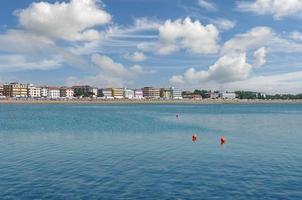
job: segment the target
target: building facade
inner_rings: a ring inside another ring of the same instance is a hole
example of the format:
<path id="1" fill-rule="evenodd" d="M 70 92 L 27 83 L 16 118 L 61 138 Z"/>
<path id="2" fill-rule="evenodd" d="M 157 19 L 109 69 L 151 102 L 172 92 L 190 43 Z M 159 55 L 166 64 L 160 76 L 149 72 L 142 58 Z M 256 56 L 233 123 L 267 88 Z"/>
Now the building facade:
<path id="1" fill-rule="evenodd" d="M 16 82 L 12 82 L 14 83 L 6 84 L 3 86 L 3 90 L 4 96 L 11 97 L 27 97 L 27 85 L 18 83 Z"/>
<path id="2" fill-rule="evenodd" d="M 68 87 L 61 87 L 60 90 L 60 97 L 69 98 L 73 98 L 74 96 L 74 90 L 72 88 Z"/>
<path id="3" fill-rule="evenodd" d="M 60 88 L 56 87 L 48 87 L 48 93 L 47 98 L 53 99 L 57 99 L 60 98 Z"/>
<path id="4" fill-rule="evenodd" d="M 2 84 L 0 87 L 0 96 L 3 96 L 4 94 L 4 90 Z"/>
<path id="5" fill-rule="evenodd" d="M 129 99 L 133 99 L 134 97 L 134 90 L 128 89 L 125 88 L 123 92 L 123 94 L 124 98 Z"/>
<path id="6" fill-rule="evenodd" d="M 40 96 L 43 98 L 47 98 L 48 96 L 48 88 L 46 87 L 41 87 L 40 92 Z"/>
<path id="7" fill-rule="evenodd" d="M 160 90 L 158 88 L 150 87 L 145 87 L 142 89 L 143 93 L 143 97 L 146 98 L 160 98 Z"/>
<path id="8" fill-rule="evenodd" d="M 79 97 L 96 97 L 98 93 L 98 89 L 87 85 L 82 85 L 84 86 L 73 86 L 72 88 L 74 91 L 74 96 Z"/>
<path id="9" fill-rule="evenodd" d="M 41 89 L 40 87 L 36 87 L 31 84 L 29 84 L 27 88 L 27 93 L 28 97 L 33 98 L 40 98 L 41 96 Z"/>
<path id="10" fill-rule="evenodd" d="M 235 99 L 236 98 L 236 94 L 235 93 L 227 92 L 221 92 L 220 94 L 219 92 L 219 97 L 223 99 Z"/>
<path id="11" fill-rule="evenodd" d="M 143 91 L 141 90 L 134 90 L 134 98 L 137 99 L 143 99 L 144 98 L 143 95 Z"/>
<path id="12" fill-rule="evenodd" d="M 112 93 L 112 89 L 110 88 L 102 88 L 104 89 L 99 89 L 98 92 L 98 96 L 106 99 L 112 99 L 113 98 Z"/>
<path id="13" fill-rule="evenodd" d="M 124 90 L 121 88 L 112 88 L 112 96 L 117 99 L 125 98 L 124 97 Z"/>
<path id="14" fill-rule="evenodd" d="M 182 91 L 181 90 L 177 88 L 171 87 L 170 89 L 171 93 L 171 97 L 174 99 L 182 99 Z"/>
<path id="15" fill-rule="evenodd" d="M 162 88 L 160 90 L 160 97 L 164 99 L 168 99 L 172 98 L 171 91 L 170 89 Z"/>

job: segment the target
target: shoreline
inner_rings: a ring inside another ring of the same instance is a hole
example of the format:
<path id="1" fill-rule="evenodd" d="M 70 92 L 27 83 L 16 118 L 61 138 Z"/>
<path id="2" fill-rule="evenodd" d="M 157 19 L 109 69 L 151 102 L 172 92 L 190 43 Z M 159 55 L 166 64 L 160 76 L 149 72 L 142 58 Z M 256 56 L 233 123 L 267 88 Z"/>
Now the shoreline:
<path id="1" fill-rule="evenodd" d="M 191 105 L 197 104 L 195 105 L 202 104 L 302 104 L 302 100 L 263 100 L 257 99 L 258 100 L 225 99 L 213 99 L 191 100 L 169 100 L 145 99 L 141 100 L 121 99 L 112 99 L 108 100 L 102 99 L 73 99 L 55 100 L 45 99 L 47 100 L 24 99 L 0 99 L 0 104 L 160 104 L 167 105 L 172 104 L 170 105 L 185 104 Z"/>

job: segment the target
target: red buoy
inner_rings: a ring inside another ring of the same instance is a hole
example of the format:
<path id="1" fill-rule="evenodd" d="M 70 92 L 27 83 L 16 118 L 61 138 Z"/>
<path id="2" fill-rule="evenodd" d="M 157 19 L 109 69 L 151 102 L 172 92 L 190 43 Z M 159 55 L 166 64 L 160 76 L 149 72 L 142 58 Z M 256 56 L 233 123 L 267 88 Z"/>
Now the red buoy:
<path id="1" fill-rule="evenodd" d="M 195 142 L 197 141 L 197 134 L 193 134 L 192 137 L 192 141 Z"/>
<path id="2" fill-rule="evenodd" d="M 226 143 L 226 138 L 225 137 L 221 137 L 220 141 L 222 146 L 224 144 Z"/>

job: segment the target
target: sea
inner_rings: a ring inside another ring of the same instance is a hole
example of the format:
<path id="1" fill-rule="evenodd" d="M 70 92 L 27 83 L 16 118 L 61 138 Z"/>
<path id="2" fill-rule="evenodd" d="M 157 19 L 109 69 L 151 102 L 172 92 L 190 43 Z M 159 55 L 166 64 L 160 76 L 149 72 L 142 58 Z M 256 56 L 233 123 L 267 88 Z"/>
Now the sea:
<path id="1" fill-rule="evenodd" d="M 199 105 L 84 105 L 16 105 L 4 105 L 0 106 L 0 199 L 8 200 L 61 199 L 143 199 L 157 200 L 162 199 L 213 199 L 217 200 L 258 199 L 271 200 L 302 199 L 302 104 L 235 104 Z M 220 137 L 226 138 L 226 143 L 221 146 Z M 197 141 L 192 141 L 192 134 L 197 134 Z"/>

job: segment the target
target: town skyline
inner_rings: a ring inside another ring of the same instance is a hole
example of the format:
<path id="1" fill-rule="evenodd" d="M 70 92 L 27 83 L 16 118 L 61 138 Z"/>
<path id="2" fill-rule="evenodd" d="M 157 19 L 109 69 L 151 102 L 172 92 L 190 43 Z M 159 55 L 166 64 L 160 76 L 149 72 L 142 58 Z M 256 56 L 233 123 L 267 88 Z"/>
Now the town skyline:
<path id="1" fill-rule="evenodd" d="M 246 90 L 273 94 L 280 93 L 286 93 L 297 94 L 302 93 L 302 63 L 300 57 L 302 50 L 302 28 L 298 25 L 301 20 L 302 1 L 287 2 L 287 7 L 282 6 L 282 0 L 267 1 L 263 0 L 230 0 L 227 4 L 217 0 L 165 0 L 159 1 L 113 0 L 43 0 L 39 1 L 25 0 L 21 2 L 16 0 L 3 0 L 3 5 L 0 10 L 0 83 L 15 82 L 32 83 L 36 85 L 91 85 L 97 87 L 118 87 L 137 88 L 145 86 L 164 87 L 174 86 L 183 90 L 198 88 L 226 91 Z"/>

